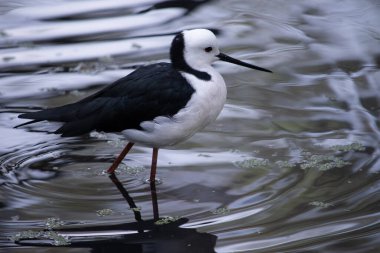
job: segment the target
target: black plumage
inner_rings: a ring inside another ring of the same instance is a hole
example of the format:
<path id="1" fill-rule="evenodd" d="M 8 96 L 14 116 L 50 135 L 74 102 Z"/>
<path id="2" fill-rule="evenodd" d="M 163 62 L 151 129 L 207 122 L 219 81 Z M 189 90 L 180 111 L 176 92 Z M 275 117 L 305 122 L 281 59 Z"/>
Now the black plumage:
<path id="1" fill-rule="evenodd" d="M 173 117 L 180 109 L 184 108 L 194 92 L 194 90 L 184 77 L 169 63 L 158 63 L 139 68 L 127 76 L 116 81 L 110 85 L 94 94 L 77 102 L 59 107 L 33 112 L 21 114 L 18 118 L 24 118 L 34 120 L 21 125 L 45 120 L 63 122 L 65 123 L 55 133 L 65 136 L 76 136 L 84 134 L 94 130 L 108 132 L 118 132 L 127 129 L 141 129 L 140 123 L 144 121 L 150 121 L 159 116 Z"/>
<path id="2" fill-rule="evenodd" d="M 195 76 L 199 79 L 202 80 L 207 81 L 211 80 L 211 76 L 206 72 L 197 70 L 189 66 L 185 59 L 184 53 L 185 47 L 185 43 L 183 33 L 180 33 L 175 36 L 171 45 L 170 52 L 171 61 L 175 68 Z"/>

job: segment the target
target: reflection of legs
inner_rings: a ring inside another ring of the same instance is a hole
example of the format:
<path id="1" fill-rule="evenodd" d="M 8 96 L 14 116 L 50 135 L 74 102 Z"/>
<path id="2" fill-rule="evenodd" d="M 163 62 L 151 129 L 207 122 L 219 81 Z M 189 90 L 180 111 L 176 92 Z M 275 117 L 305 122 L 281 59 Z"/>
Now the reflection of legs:
<path id="1" fill-rule="evenodd" d="M 137 207 L 134 201 L 127 191 L 123 186 L 114 173 L 113 173 L 109 175 L 109 177 L 115 185 L 122 195 L 127 202 L 129 206 L 133 211 L 135 216 L 136 221 L 142 221 L 140 210 Z"/>
<path id="2" fill-rule="evenodd" d="M 154 221 L 157 221 L 159 218 L 159 213 L 158 206 L 157 195 L 155 181 L 151 181 L 150 184 L 151 195 L 152 203 L 153 213 Z"/>
<path id="3" fill-rule="evenodd" d="M 155 180 L 156 171 L 157 165 L 158 152 L 158 148 L 153 148 L 152 160 L 151 169 L 150 178 L 150 182 L 154 182 Z"/>
<path id="4" fill-rule="evenodd" d="M 107 173 L 114 173 L 114 172 L 117 168 L 121 162 L 133 146 L 135 144 L 131 142 L 129 142 L 126 146 L 113 163 L 107 171 Z"/>
<path id="5" fill-rule="evenodd" d="M 157 199 L 156 184 L 155 186 L 156 181 L 155 179 L 157 164 L 158 152 L 158 148 L 153 148 L 152 161 L 150 177 L 150 186 L 152 202 L 153 211 L 154 219 L 156 222 L 159 218 L 159 215 Z"/>

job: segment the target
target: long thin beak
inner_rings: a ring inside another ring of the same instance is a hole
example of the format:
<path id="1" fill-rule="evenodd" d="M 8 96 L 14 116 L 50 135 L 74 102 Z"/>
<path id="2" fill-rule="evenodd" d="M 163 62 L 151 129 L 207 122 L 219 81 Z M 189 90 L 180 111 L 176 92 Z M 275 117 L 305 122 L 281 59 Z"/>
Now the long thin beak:
<path id="1" fill-rule="evenodd" d="M 222 53 L 219 53 L 219 54 L 215 56 L 217 57 L 221 60 L 227 62 L 242 66 L 253 69 L 266 72 L 272 73 L 273 72 L 267 69 L 256 66 L 245 62 L 238 60 L 227 55 Z"/>

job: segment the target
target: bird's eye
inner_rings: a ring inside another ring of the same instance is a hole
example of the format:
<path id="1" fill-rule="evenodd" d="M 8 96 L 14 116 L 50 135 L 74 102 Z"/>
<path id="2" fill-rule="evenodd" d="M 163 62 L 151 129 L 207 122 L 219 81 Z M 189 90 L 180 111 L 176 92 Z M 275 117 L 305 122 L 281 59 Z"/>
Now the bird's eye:
<path id="1" fill-rule="evenodd" d="M 208 52 L 212 51 L 212 47 L 208 47 L 204 48 L 205 53 L 206 52 Z"/>

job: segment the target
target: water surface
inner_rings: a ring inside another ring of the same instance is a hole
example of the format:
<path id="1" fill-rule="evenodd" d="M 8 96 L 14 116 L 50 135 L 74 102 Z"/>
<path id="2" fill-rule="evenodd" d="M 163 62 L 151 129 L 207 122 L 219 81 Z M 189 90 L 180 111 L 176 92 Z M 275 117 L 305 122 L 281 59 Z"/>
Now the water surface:
<path id="1" fill-rule="evenodd" d="M 380 63 L 380 4 L 376 1 L 211 1 L 189 1 L 185 4 L 177 2 L 151 1 L 31 1 L 21 0 L 0 3 L 0 175 L 0 252 L 84 252 L 121 249 L 133 252 L 273 252 L 378 252 L 380 224 L 379 169 Z M 51 133 L 59 124 L 44 122 L 17 129 L 12 128 L 23 121 L 16 116 L 22 112 L 61 105 L 79 100 L 132 71 L 138 66 L 159 61 L 168 61 L 168 49 L 173 35 L 180 30 L 199 27 L 212 29 L 218 34 L 221 50 L 235 57 L 274 70 L 272 75 L 222 63 L 214 64 L 225 78 L 228 88 L 227 104 L 216 122 L 184 143 L 171 148 L 160 150 L 158 175 L 160 184 L 147 185 L 151 155 L 150 148 L 135 147 L 117 171 L 116 178 L 110 178 L 104 172 L 126 143 L 121 136 L 99 133 L 73 138 L 62 138 Z M 62 247 L 45 247 L 55 243 Z"/>

